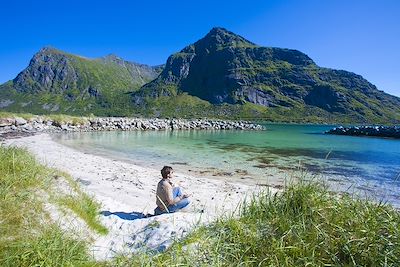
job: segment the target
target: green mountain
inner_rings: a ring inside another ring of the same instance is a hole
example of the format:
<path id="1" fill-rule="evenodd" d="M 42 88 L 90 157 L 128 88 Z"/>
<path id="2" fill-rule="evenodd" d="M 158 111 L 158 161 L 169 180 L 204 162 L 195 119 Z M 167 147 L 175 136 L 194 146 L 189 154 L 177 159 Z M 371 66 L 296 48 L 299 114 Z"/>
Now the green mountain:
<path id="1" fill-rule="evenodd" d="M 201 115 L 231 117 L 256 117 L 280 121 L 339 122 L 395 123 L 400 121 L 400 98 L 385 93 L 359 75 L 346 71 L 319 67 L 305 54 L 296 50 L 258 46 L 242 37 L 222 28 L 213 28 L 205 37 L 169 57 L 163 70 L 157 78 L 132 94 L 132 101 L 151 115 L 181 116 L 186 113 L 192 116 Z"/>
<path id="2" fill-rule="evenodd" d="M 20 73 L 15 79 L 0 86 L 0 109 L 15 112 L 84 114 L 128 116 L 137 115 L 169 117 L 195 117 L 202 116 L 226 118 L 257 118 L 266 120 L 302 122 L 400 123 L 400 98 L 385 93 L 359 75 L 346 71 L 319 67 L 314 61 L 305 54 L 296 50 L 259 46 L 223 28 L 213 28 L 205 37 L 169 57 L 165 65 L 153 67 L 125 61 L 113 54 L 102 58 L 90 59 L 70 54 L 51 48 L 44 48 L 34 55 L 27 68 Z"/>
<path id="3" fill-rule="evenodd" d="M 143 85 L 157 77 L 163 66 L 153 67 L 126 61 L 114 55 L 110 55 L 95 59 L 90 59 L 66 53 L 47 46 L 34 55 L 29 64 L 15 79 L 0 86 L 0 107 L 9 111 L 19 112 L 48 113 L 52 112 L 61 113 L 79 114 L 116 115 L 123 114 L 132 107 L 127 93 L 136 91 Z"/>

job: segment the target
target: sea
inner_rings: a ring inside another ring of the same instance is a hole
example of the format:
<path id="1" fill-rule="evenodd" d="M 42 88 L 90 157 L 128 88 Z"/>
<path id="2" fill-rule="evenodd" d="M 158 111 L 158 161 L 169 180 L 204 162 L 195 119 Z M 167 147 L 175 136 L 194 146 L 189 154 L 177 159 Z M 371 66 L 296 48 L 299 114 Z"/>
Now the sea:
<path id="1" fill-rule="evenodd" d="M 314 180 L 327 184 L 331 190 L 343 192 L 378 202 L 389 203 L 396 207 L 400 207 L 400 140 L 370 137 L 356 137 L 325 134 L 324 132 L 336 126 L 331 125 L 280 124 L 261 123 L 267 129 L 263 131 L 205 130 L 169 131 L 90 132 L 53 134 L 53 139 L 62 144 L 84 152 L 133 163 L 145 167 L 160 169 L 165 165 L 171 166 L 178 172 L 194 176 L 221 179 L 248 184 L 255 184 L 261 186 L 271 186 L 279 188 L 299 179 Z"/>

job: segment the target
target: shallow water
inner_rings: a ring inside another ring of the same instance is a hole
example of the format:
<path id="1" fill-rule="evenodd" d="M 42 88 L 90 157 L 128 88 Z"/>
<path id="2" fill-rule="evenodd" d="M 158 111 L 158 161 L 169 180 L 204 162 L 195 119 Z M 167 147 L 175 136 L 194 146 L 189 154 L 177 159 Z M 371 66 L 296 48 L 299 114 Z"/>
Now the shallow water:
<path id="1" fill-rule="evenodd" d="M 61 143 L 83 151 L 134 162 L 139 165 L 161 169 L 162 165 L 171 165 L 178 171 L 190 173 L 194 175 L 221 178 L 238 179 L 245 183 L 250 183 L 280 185 L 293 171 L 305 170 L 309 173 L 317 175 L 327 180 L 339 190 L 346 190 L 353 189 L 376 199 L 390 202 L 400 207 L 400 140 L 330 135 L 322 134 L 333 126 L 274 124 L 265 124 L 267 131 L 169 131 L 123 132 L 72 133 L 54 135 L 54 139 Z"/>

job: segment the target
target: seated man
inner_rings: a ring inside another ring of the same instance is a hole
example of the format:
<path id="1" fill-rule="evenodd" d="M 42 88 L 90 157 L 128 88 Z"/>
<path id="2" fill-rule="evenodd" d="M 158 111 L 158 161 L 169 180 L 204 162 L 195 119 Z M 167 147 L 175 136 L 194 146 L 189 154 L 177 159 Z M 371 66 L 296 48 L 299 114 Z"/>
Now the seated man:
<path id="1" fill-rule="evenodd" d="M 164 166 L 161 172 L 162 178 L 159 182 L 157 188 L 156 197 L 156 201 L 157 207 L 154 211 L 154 215 L 159 215 L 165 213 L 172 213 L 177 211 L 185 207 L 190 203 L 187 194 L 182 194 L 180 187 L 173 187 L 173 183 L 170 181 L 173 176 L 173 171 L 172 167 L 168 166 Z"/>

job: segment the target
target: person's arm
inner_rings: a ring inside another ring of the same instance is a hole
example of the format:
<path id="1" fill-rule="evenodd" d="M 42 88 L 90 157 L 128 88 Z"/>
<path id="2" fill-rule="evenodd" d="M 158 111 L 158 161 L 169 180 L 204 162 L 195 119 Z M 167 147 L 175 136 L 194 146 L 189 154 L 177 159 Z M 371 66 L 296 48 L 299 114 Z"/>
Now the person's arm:
<path id="1" fill-rule="evenodd" d="M 173 187 L 168 183 L 163 183 L 163 189 L 166 194 L 166 199 L 167 203 L 165 204 L 169 205 L 173 205 L 177 203 L 182 200 L 182 198 L 178 196 L 179 197 L 173 198 Z"/>

